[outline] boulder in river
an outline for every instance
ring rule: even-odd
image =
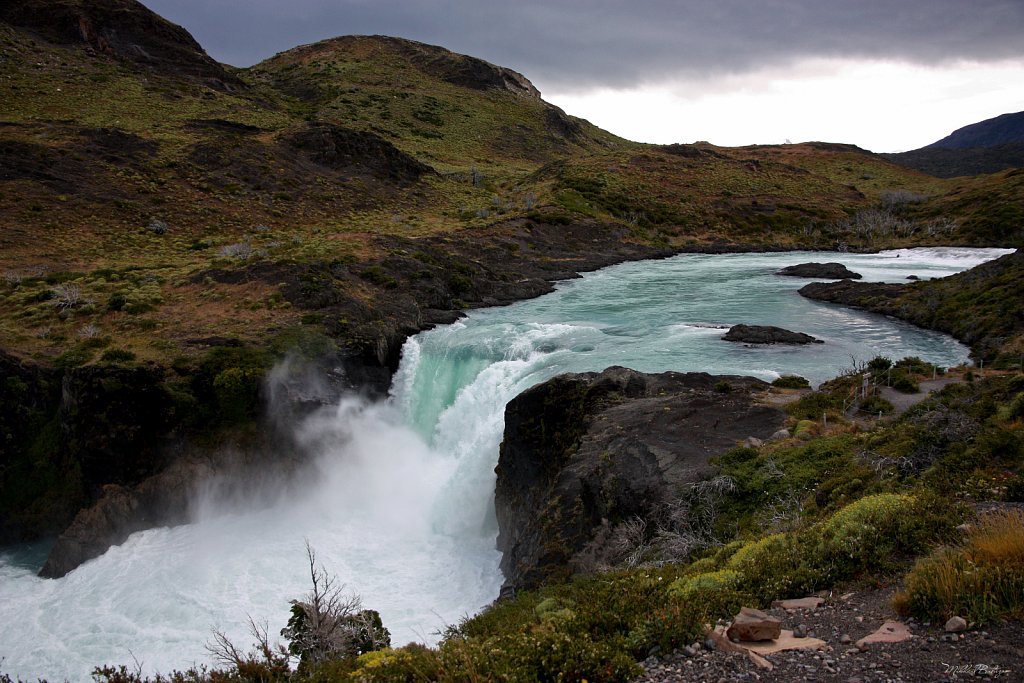
[[[848,269],[845,265],[834,262],[825,263],[809,262],[785,267],[776,272],[779,275],[810,278],[835,279],[861,279],[862,275]]]
[[[796,332],[773,326],[760,326],[739,324],[732,327],[722,338],[723,340],[753,344],[796,344],[823,343],[823,341],[807,334]]]

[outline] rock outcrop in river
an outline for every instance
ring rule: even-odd
[[[496,512],[499,525],[498,547],[503,553],[501,565],[508,588],[534,587],[551,578],[564,577],[609,559],[614,550],[605,541],[614,527],[624,521],[652,519],[663,508],[679,498],[682,489],[713,474],[708,459],[731,448],[749,436],[767,438],[782,426],[786,415],[777,408],[759,403],[759,396],[769,385],[755,378],[691,373],[646,374],[615,366],[601,373],[566,374],[527,390],[506,406],[504,438],[497,467]]]
[[[721,338],[726,341],[739,342],[751,344],[798,344],[823,343],[823,341],[804,333],[796,332],[773,326],[756,326],[740,324],[733,327]]]
[[[778,275],[809,278],[836,279],[861,279],[862,275],[848,269],[845,265],[835,262],[824,263],[810,262],[785,267],[777,271]]]

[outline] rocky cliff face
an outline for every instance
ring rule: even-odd
[[[93,0],[86,2],[71,0],[46,1],[36,0],[9,0],[0,5],[0,21],[35,32],[42,37],[57,44],[84,44],[97,53],[127,61],[162,72],[184,76],[221,89],[244,88],[243,83],[211,58],[186,30],[164,19],[134,0]]]
[[[662,509],[680,497],[682,488],[710,476],[709,458],[730,449],[748,437],[766,438],[782,427],[785,417],[779,409],[758,403],[758,397],[769,385],[754,378],[690,373],[645,374],[623,368],[611,368],[603,372],[559,376],[518,396],[507,405],[505,434],[497,466],[496,509],[506,588],[530,588],[552,578],[563,578],[609,556],[614,551],[604,543],[610,529],[629,520],[652,520]]]

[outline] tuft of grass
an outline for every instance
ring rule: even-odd
[[[963,545],[955,547],[944,547],[917,562],[907,576],[904,591],[896,596],[894,604],[901,613],[923,619],[946,619],[954,615],[962,616],[975,626],[989,623],[999,618],[1024,616],[1024,510],[1012,509],[985,514],[969,533]]]

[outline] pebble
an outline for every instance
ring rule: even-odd
[[[967,624],[966,620],[959,616],[953,616],[945,623],[944,630],[948,633],[959,633],[965,631],[967,628]]]

